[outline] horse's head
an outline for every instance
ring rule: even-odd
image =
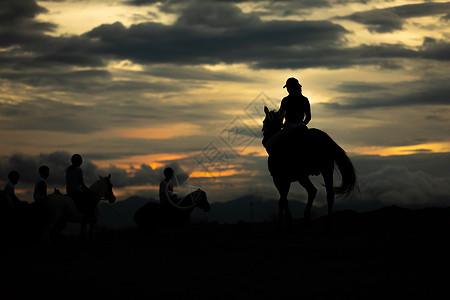
[[[281,110],[275,111],[276,110],[269,111],[269,110],[266,105],[265,107],[264,105],[265,118],[263,121],[263,125],[262,129],[263,135],[263,142],[262,140],[263,145],[264,145],[266,141],[282,128],[284,116],[284,114]]]
[[[111,174],[110,174],[106,177],[99,176],[100,179],[89,188],[94,192],[97,193],[101,200],[106,200],[110,203],[114,203],[116,199],[112,188],[113,186],[110,179],[111,179]]]
[[[198,199],[195,199],[197,203],[196,206],[206,212],[208,212],[212,209],[211,208],[210,204],[207,199],[206,192],[200,189],[197,189],[194,197]]]

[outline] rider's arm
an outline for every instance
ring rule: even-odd
[[[306,125],[310,122],[311,118],[311,111],[310,104],[308,99],[304,99],[306,100],[305,103],[305,117],[303,121],[304,124]]]
[[[169,183],[165,181],[162,181],[160,184],[160,189],[159,193],[160,199],[160,203],[169,203],[169,191],[168,187]]]
[[[283,98],[280,105],[279,111],[282,111],[284,114],[286,111],[286,102],[285,98]]]
[[[81,169],[80,168],[77,170],[77,174],[76,174],[78,182],[84,191],[89,191],[89,189],[85,184],[83,178],[83,174]]]

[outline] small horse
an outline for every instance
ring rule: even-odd
[[[206,212],[210,211],[211,207],[207,199],[206,193],[202,189],[198,189],[187,195],[175,205],[174,203],[167,207],[162,207],[160,203],[152,202],[148,203],[137,210],[134,216],[134,221],[139,228],[147,231],[156,228],[157,226],[170,227],[181,227],[189,224],[191,220],[191,212],[196,206]],[[184,206],[188,208],[181,208]]]
[[[309,225],[312,205],[317,193],[317,190],[310,180],[308,176],[321,174],[324,180],[327,195],[326,196],[328,206],[327,227],[330,228],[331,224],[335,193],[347,197],[352,193],[354,189],[358,189],[356,171],[351,161],[343,149],[324,132],[315,128],[309,129],[305,126],[299,126],[291,132],[287,139],[280,140],[276,148],[268,157],[268,168],[274,183],[280,195],[279,206],[279,220],[286,216],[291,226],[293,220],[288,204],[287,198],[289,191],[291,182],[297,181],[307,190],[308,198],[304,213],[305,224]],[[275,134],[282,129],[284,115],[278,111],[269,111],[267,107],[263,107],[266,116],[263,122],[263,145]],[[333,173],[336,165],[341,175],[342,179],[341,185],[337,187],[333,187]]]
[[[106,200],[110,203],[114,203],[116,199],[113,193],[111,180],[111,173],[106,177],[100,177],[100,179],[92,185],[89,188],[96,201],[96,205],[90,213],[80,212],[73,199],[66,195],[55,193],[48,195],[46,203],[44,204],[45,208],[46,223],[43,234],[42,240],[42,244],[46,244],[50,243],[50,231],[59,224],[72,223],[81,223],[81,234],[82,238],[86,239],[86,234],[87,224],[89,223],[90,227],[89,234],[89,239],[94,242],[95,238],[95,231],[100,212],[99,205],[100,200]]]

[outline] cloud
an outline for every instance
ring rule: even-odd
[[[406,19],[418,17],[422,17],[448,14],[450,11],[450,3],[423,3],[419,4],[413,4],[393,7],[382,9],[376,9],[367,11],[359,12],[349,15],[341,17],[337,17],[336,19],[344,19],[353,21],[367,26],[367,29],[372,32],[383,33],[394,32],[392,31],[402,30]]]
[[[450,153],[429,153],[411,155],[382,157],[378,156],[350,156],[358,173],[360,194],[356,193],[348,200],[336,200],[336,210],[347,209],[367,210],[387,205],[397,205],[407,207],[448,206],[450,197]],[[244,155],[230,161],[229,166],[224,166],[223,171],[230,169],[241,171],[216,181],[199,178],[195,179],[195,185],[200,186],[208,192],[213,202],[221,202],[249,194],[258,197],[278,199],[277,192],[267,169],[267,158],[249,155]],[[142,164],[138,169],[131,168],[127,170],[113,166],[100,169],[83,154],[84,160],[82,167],[86,183],[91,184],[97,180],[99,175],[112,174],[112,182],[116,188],[140,186],[156,187],[163,178],[163,168],[170,166],[174,169],[180,183],[185,181],[190,172],[199,170],[191,169],[184,160],[168,161],[165,166],[155,169],[146,164]],[[65,170],[70,164],[71,154],[62,151],[45,154],[34,155],[16,154],[0,157],[0,178],[6,180],[9,170],[18,170],[22,176],[19,184],[21,188],[32,188],[38,176],[38,167],[44,163],[50,167],[49,187],[65,188]],[[319,206],[326,205],[325,191],[322,187],[323,179],[319,176],[311,179],[319,190],[315,203]],[[306,192],[297,184],[293,183],[289,197],[291,201],[306,201]],[[224,193],[225,189],[230,189],[230,193]],[[336,178],[336,185],[340,179]]]
[[[39,41],[44,33],[55,29],[55,25],[45,22],[40,22],[33,19],[40,13],[45,13],[46,9],[40,6],[33,0],[18,0],[16,1],[4,1],[0,2],[0,47],[6,47],[21,44]]]
[[[281,60],[286,59],[282,50],[286,47],[306,47],[313,48],[326,45],[336,45],[346,31],[342,26],[325,21],[267,21],[255,26],[251,26],[237,29],[212,27],[202,28],[177,24],[171,25],[165,25],[157,23],[143,23],[126,28],[120,23],[99,26],[86,34],[86,37],[100,40],[95,51],[116,59],[129,59],[139,63],[147,64],[162,63],[174,63],[190,65],[201,64],[236,63],[254,63],[259,64],[267,59],[272,60],[277,57]]]
[[[139,81],[138,76],[159,76],[174,79],[240,81],[250,80],[242,76],[221,72],[213,72],[202,68],[202,64],[246,64],[253,69],[270,69],[323,68],[336,69],[359,65],[375,65],[387,68],[402,68],[399,58],[448,61],[449,43],[427,38],[421,48],[416,50],[410,49],[401,44],[362,45],[355,47],[345,47],[345,36],[350,32],[342,26],[328,21],[301,21],[263,20],[255,13],[245,13],[232,2],[200,2],[192,1],[182,4],[172,0],[161,5],[180,5],[177,11],[179,16],[176,22],[170,25],[150,22],[136,24],[126,27],[119,22],[101,25],[80,36],[51,36],[46,34],[55,25],[36,21],[35,16],[46,11],[32,1],[24,1],[22,6],[3,7],[3,14],[13,22],[0,23],[4,35],[3,42],[11,47],[0,53],[1,78],[34,86],[50,86],[57,90],[75,90],[83,92],[113,92],[125,91],[166,92],[175,86],[148,78]],[[137,79],[121,81],[105,69],[110,61],[128,61],[144,65],[144,71],[129,72],[128,76]],[[402,16],[413,15],[412,8],[398,8]],[[188,87],[191,82],[182,87],[177,84],[178,91]],[[288,5],[282,1],[273,5]],[[435,12],[435,8],[428,8],[429,13]],[[311,3],[301,2],[307,7]],[[85,70],[79,71],[80,66]]]
[[[229,29],[234,28],[239,28],[259,25],[261,22],[258,16],[254,13],[244,13],[236,6],[228,4],[230,3],[210,2],[197,2],[186,7],[182,12],[181,16],[178,18],[177,23],[180,26],[198,26],[210,28],[225,28]]]
[[[50,175],[48,181],[49,185],[55,185],[61,187],[65,187],[65,170],[70,164],[71,154],[66,152],[58,151],[53,153],[33,155],[28,155],[21,153],[16,153],[12,155],[0,157],[0,178],[3,180],[7,180],[7,173],[12,170],[18,171],[21,176],[20,181],[21,184],[30,185],[34,184],[39,177],[38,168],[42,165],[47,165],[50,169]],[[97,167],[88,160],[84,160],[83,163],[84,176],[86,183],[97,179],[98,170]]]
[[[47,181],[49,188],[53,186],[60,188],[65,188],[65,172],[71,163],[70,161],[72,154],[62,151],[59,151],[51,153],[34,155],[29,155],[21,153],[16,153],[11,156],[0,156],[0,180],[6,181],[9,171],[14,170],[18,171],[21,176],[20,180],[21,188],[25,186],[29,188],[32,187],[39,177],[38,169],[42,165],[47,165],[50,170],[50,175]],[[86,159],[89,155],[82,154],[83,158],[83,162],[82,166],[84,181],[88,186],[98,180],[98,176],[105,176],[112,174],[111,180],[116,188],[124,187],[148,185],[158,186],[161,180],[164,178],[163,173],[164,168],[168,167],[172,167],[177,175],[178,180],[182,183],[187,179],[188,175],[177,162],[168,162],[166,166],[153,169],[150,165],[142,164],[139,169],[132,168],[128,170],[123,169],[113,166],[106,168],[98,168],[90,159]]]
[[[450,197],[450,182],[447,180],[437,180],[428,174],[422,171],[412,171],[403,166],[401,167],[384,166],[372,173],[360,177],[361,195],[361,201],[368,201],[378,203],[382,205],[396,205],[410,207],[437,206],[448,206],[448,200]]]
[[[0,103],[0,115],[2,119],[2,125],[3,129],[13,130],[38,130],[67,132],[80,133],[89,133],[100,129],[108,125],[102,125],[102,120],[92,116],[89,107],[85,106],[69,104],[45,99],[37,99],[33,101],[25,101],[13,104],[9,103]]]
[[[331,102],[320,104],[332,109],[343,110],[354,110],[359,111],[372,108],[407,107],[423,105],[440,105],[445,106],[449,105],[448,96],[450,92],[450,88],[448,84],[449,77],[444,74],[443,77],[436,75],[429,74],[429,77],[422,80],[397,82],[387,82],[368,84],[365,82],[343,82],[335,89],[341,92],[349,94],[340,97]]]

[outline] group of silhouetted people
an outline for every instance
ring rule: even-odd
[[[74,154],[71,158],[71,165],[66,170],[65,178],[66,180],[66,189],[67,195],[73,199],[80,211],[85,211],[93,207],[94,203],[92,193],[84,183],[83,174],[81,167],[83,161],[80,154]],[[41,165],[38,170],[40,176],[37,180],[34,187],[33,198],[35,204],[40,205],[44,203],[46,198],[48,195],[47,181],[46,181],[50,174],[50,168],[46,165]],[[17,196],[15,192],[15,187],[18,183],[20,178],[20,173],[14,170],[8,173],[8,181],[4,189],[4,194],[12,210],[19,206],[22,202]],[[54,189],[56,193],[60,192],[56,189]]]

